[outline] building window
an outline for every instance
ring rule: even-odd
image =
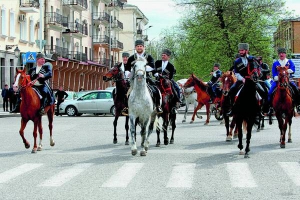
[[[5,9],[4,4],[1,9],[1,35],[3,36],[7,36],[7,26],[6,11],[6,7]]]
[[[9,22],[10,26],[10,32],[9,36],[12,38],[15,38],[15,14],[13,10],[11,10],[10,13],[10,24]]]
[[[20,22],[20,40],[27,41],[27,31],[26,24],[27,26],[27,21],[26,20],[22,22]]]
[[[33,19],[31,18],[29,23],[30,35],[30,41],[28,42],[32,43],[36,42],[34,40],[34,28],[35,28]]]

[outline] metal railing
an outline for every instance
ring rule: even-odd
[[[40,4],[39,5],[39,0],[20,0],[20,7],[32,7],[39,8]]]
[[[85,9],[89,8],[88,7],[87,0],[63,0],[63,5],[76,5],[80,6]]]
[[[54,12],[46,12],[46,23],[51,24],[56,24],[56,23],[61,25],[63,26],[67,26],[68,24],[68,17],[66,17],[58,13]]]

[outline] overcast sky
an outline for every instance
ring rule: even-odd
[[[152,27],[146,30],[149,37],[149,40],[155,40],[159,39],[160,34],[162,30],[173,26],[177,24],[177,22],[181,15],[182,10],[179,9],[181,8],[176,7],[175,3],[171,0],[127,0],[128,4],[130,4],[138,6],[139,8],[149,20],[148,26],[151,25]],[[300,0],[286,0],[286,6],[291,9],[295,11],[297,15],[300,15]]]

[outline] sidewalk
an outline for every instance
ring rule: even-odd
[[[7,117],[20,117],[20,113],[14,113],[4,112],[3,109],[3,105],[4,104],[0,103],[0,118]]]

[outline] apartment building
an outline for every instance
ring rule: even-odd
[[[21,54],[28,52],[40,52],[40,47],[39,38],[42,30],[42,52],[46,54],[53,67],[53,76],[51,81],[53,89],[63,86],[65,90],[71,90],[78,91],[81,86],[87,90],[100,88],[104,89],[110,85],[103,81],[103,76],[113,64],[119,61],[120,55],[123,50],[123,44],[120,38],[120,33],[123,29],[123,23],[119,14],[127,0],[95,0],[91,1],[85,0],[11,0],[10,4],[6,3],[1,6],[0,51],[0,74],[1,88],[6,83],[11,84],[13,80],[15,68],[23,64],[20,56],[16,57],[14,50],[17,46]],[[32,67],[34,63],[27,63],[26,67]],[[39,2],[43,2],[41,6]]]

